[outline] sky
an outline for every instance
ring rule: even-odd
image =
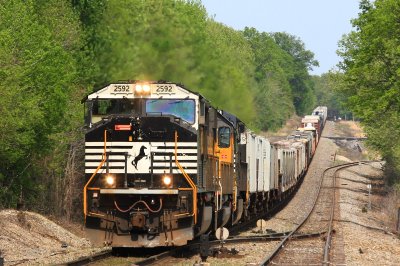
[[[336,53],[339,41],[343,35],[349,33],[352,29],[350,20],[358,17],[359,9],[359,0],[201,0],[208,13],[212,17],[217,21],[222,23],[237,30],[241,30],[245,27],[253,27],[262,32],[285,32],[298,37],[305,43],[305,49],[312,51],[315,55],[315,59],[319,61],[319,67],[315,67],[310,73],[316,75],[326,73],[340,62],[340,58]]]

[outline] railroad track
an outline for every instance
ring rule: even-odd
[[[267,214],[254,215],[250,220],[242,222],[230,228],[230,234],[234,235],[253,227],[254,227],[258,219],[264,219],[274,215],[290,202],[296,191],[300,186],[304,177],[301,178],[303,179],[299,181],[295,190],[293,193],[270,209]],[[199,241],[194,241],[193,243],[185,246],[172,248],[170,250],[154,255],[135,263],[135,265],[150,265],[157,261],[157,262],[171,256],[184,250],[193,249],[191,250],[199,249],[200,243]],[[273,233],[264,235],[249,237],[231,237],[224,242],[228,243],[233,243],[257,241],[276,241],[280,240],[291,232],[285,232],[281,233]],[[110,250],[77,259],[66,264],[70,266],[78,266],[87,265],[94,262],[105,260],[113,256],[113,252]],[[316,235],[320,235],[320,233],[315,233],[306,234],[295,236],[298,238],[314,237]],[[213,239],[211,235],[211,241],[209,241],[210,245],[213,246],[217,245],[221,242]]]
[[[305,217],[288,235],[284,237],[276,248],[260,262],[260,265],[277,264],[321,264],[326,265],[330,264],[330,254],[332,243],[334,213],[336,200],[335,198],[336,176],[339,171],[346,168],[377,161],[360,161],[333,166],[328,168],[323,171],[316,198],[314,200],[312,207]],[[317,241],[293,241],[295,235],[302,235],[298,232],[307,231],[316,227],[320,230],[325,227],[326,234]],[[330,175],[327,174],[332,171]]]
[[[65,265],[72,266],[76,266],[87,265],[91,263],[99,261],[112,257],[112,250],[108,250],[89,256],[80,258],[76,260],[70,262]]]
[[[208,242],[207,245],[210,249],[210,256],[214,251],[221,250],[217,247],[225,244],[246,243],[277,241],[281,240],[287,236],[290,232],[284,232],[278,233],[254,236],[236,237],[231,237],[227,239],[222,242],[219,240],[213,240]],[[191,256],[197,253],[201,248],[201,242],[197,242],[183,247],[179,247],[175,249],[158,254],[134,263],[134,265],[141,266],[147,265],[158,264],[167,259],[180,254],[178,257],[184,256],[184,254],[187,256]],[[326,232],[313,232],[315,233],[300,234],[296,234],[292,235],[292,239],[302,239],[318,237],[322,235],[326,234]],[[192,252],[188,254],[187,251]]]
[[[170,250],[162,252],[136,262],[132,265],[151,265],[155,263],[159,263],[166,259],[177,255],[178,254],[184,254],[190,252],[190,254],[197,254],[200,249],[202,244],[199,240],[188,245],[182,247],[178,247],[172,248]],[[262,242],[275,241],[279,241],[286,237],[290,232],[282,232],[278,233],[264,234],[252,236],[233,236],[223,241],[222,245],[223,244],[246,243]],[[108,258],[113,257],[113,252],[110,250],[95,254],[87,257],[83,257],[74,261],[68,263],[65,265],[73,266],[77,266],[86,265],[108,259]],[[309,238],[318,237],[325,234],[327,232],[313,232],[315,233],[300,234],[296,234],[291,237],[294,239],[302,239]],[[221,245],[221,240],[212,240],[207,242],[207,246],[211,248],[210,251],[215,251],[219,249],[217,248],[212,249]]]
[[[321,190],[331,191],[331,193],[326,193],[331,197],[330,202],[335,202],[334,196],[335,186],[335,173],[345,168],[358,165],[361,163],[368,163],[372,161],[364,161],[360,162],[349,163],[330,167],[324,170],[318,189],[318,195],[314,201],[313,207],[301,223],[292,231],[281,233],[277,233],[254,236],[244,237],[232,236],[223,242],[228,244],[248,242],[257,242],[280,241],[277,248],[270,256],[263,259],[260,265],[265,265],[273,261],[279,263],[285,260],[282,251],[283,247],[288,247],[289,242],[295,242],[309,241],[306,239],[317,238],[325,240],[323,248],[324,250],[324,255],[319,254],[312,260],[318,261],[317,265],[323,262],[329,262],[329,253],[333,231],[332,224],[335,206],[332,204],[325,204],[325,209],[329,209],[329,211],[325,210],[325,220],[329,220],[329,226],[319,227],[317,231],[314,226],[308,226],[304,225],[310,220],[312,213],[317,211],[316,207],[318,199],[321,198]],[[167,251],[160,253],[139,261],[135,262],[135,265],[146,265],[159,264],[171,257],[186,257],[187,254],[196,255],[201,248],[200,240],[185,246],[173,248]],[[104,256],[92,256],[81,261],[76,261],[67,265],[85,265],[92,262],[104,259],[113,256],[111,252]],[[242,223],[240,227],[233,227],[230,231],[236,233],[245,230],[243,227],[250,227],[254,224],[256,219],[252,219],[252,221]],[[281,209],[288,202],[285,202],[270,210],[269,217]],[[210,248],[220,245],[222,241],[216,240],[211,240],[207,242]],[[327,173],[334,170],[333,178],[328,178]],[[322,201],[328,202],[328,198],[324,198]],[[256,218],[263,218],[260,215]],[[329,218],[327,218],[329,212]],[[186,254],[182,255],[176,254]],[[276,257],[278,255],[281,257]]]
[[[197,253],[201,245],[201,241],[196,241],[186,246],[171,248],[170,250],[162,252],[141,260],[135,263],[134,265],[150,265],[155,262],[159,262],[164,259],[172,256],[178,253],[182,253],[189,250],[193,253]],[[281,240],[281,239],[291,232],[283,232],[281,233],[274,233],[255,236],[241,237],[232,236],[225,240],[224,239],[224,243],[256,242],[275,241]],[[80,258],[70,262],[65,265],[72,266],[78,266],[87,265],[96,262],[102,261],[114,256],[112,250],[108,250],[89,256]],[[320,235],[325,232],[317,232],[317,233],[306,235],[296,235],[295,237],[299,238],[312,237]],[[221,244],[221,241],[217,240],[212,240],[208,242],[209,246],[216,246]]]

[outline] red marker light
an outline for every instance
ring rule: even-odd
[[[118,131],[125,131],[123,130],[127,131],[131,130],[131,125],[115,125],[115,130]]]

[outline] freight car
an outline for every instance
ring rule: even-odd
[[[266,213],[271,206],[289,195],[306,171],[316,147],[316,140],[320,133],[314,128],[305,127],[291,135],[290,139],[274,143],[248,129],[240,119],[225,111],[217,109],[200,94],[189,90],[182,85],[165,81],[153,82],[130,81],[109,84],[87,96],[83,101],[85,105],[85,122],[87,129],[85,136],[85,170],[86,182],[83,193],[85,225],[89,238],[96,244],[104,244],[116,247],[146,247],[184,245],[190,240],[223,226],[228,227],[257,214]],[[323,120],[326,109],[320,110],[316,116]]]

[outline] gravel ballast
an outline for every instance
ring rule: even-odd
[[[61,264],[83,256],[87,256],[103,250],[98,248],[92,248],[90,241],[88,239],[77,236],[43,216],[34,212],[11,210],[0,211],[0,250],[4,259],[5,265],[53,264]]]

